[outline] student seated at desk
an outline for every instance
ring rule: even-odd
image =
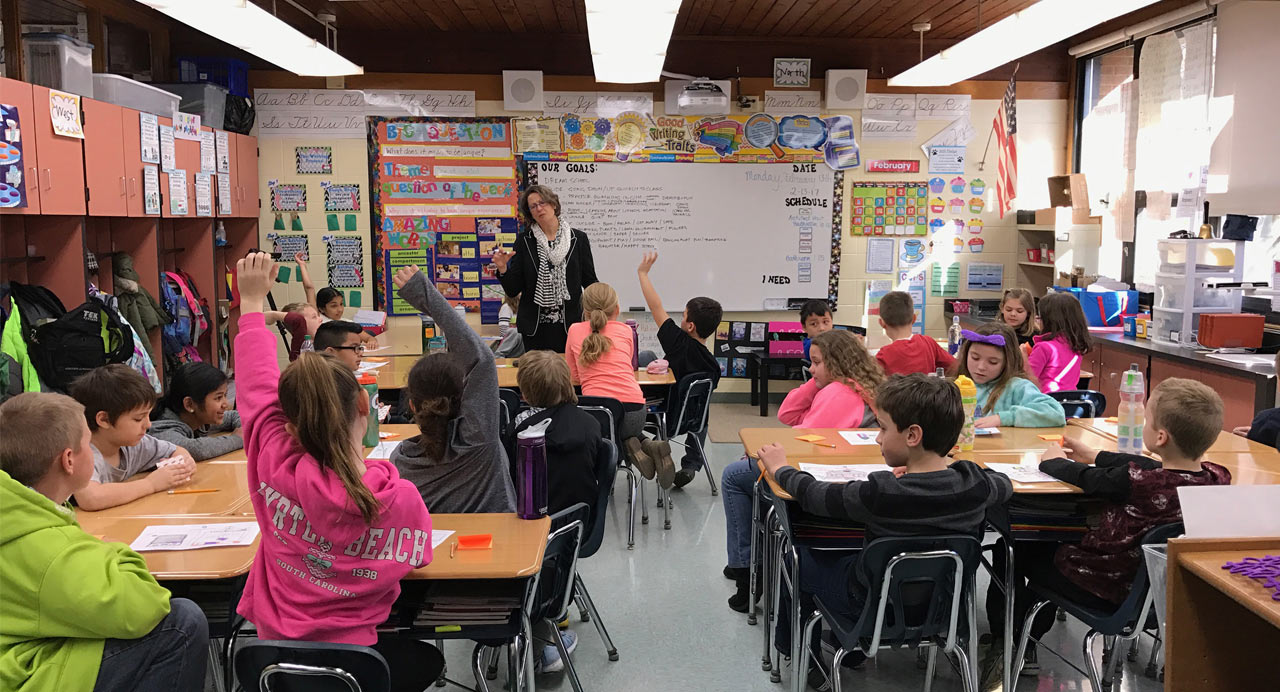
[[[70,387],[70,393],[84,408],[85,419],[92,433],[91,446],[95,464],[89,483],[75,492],[76,504],[84,510],[95,511],[121,505],[151,494],[168,490],[189,483],[196,469],[192,454],[181,446],[147,435],[151,426],[150,415],[157,398],[149,382],[138,372],[123,364],[113,364],[97,368],[76,379]],[[157,468],[157,463],[168,458],[179,458],[179,462]],[[136,474],[155,469],[147,478],[133,479]]]
[[[948,459],[965,421],[959,389],[949,379],[913,374],[892,376],[877,392],[876,419],[881,431],[876,437],[888,469],[871,473],[866,481],[826,483],[788,465],[784,449],[778,444],[765,445],[757,454],[766,472],[808,513],[865,525],[865,542],[878,538],[920,535],[965,534],[980,538],[987,509],[1008,502],[1013,490],[1008,477],[983,469],[971,461]],[[825,604],[856,618],[863,602],[850,594],[858,586],[853,576],[857,553],[799,549],[803,612],[812,612],[811,596],[820,596]],[[790,652],[790,617],[779,617],[776,644],[782,652]],[[811,670],[808,677],[815,688],[821,684],[822,673]],[[844,659],[852,668],[864,659],[855,652]],[[790,612],[786,603],[779,608],[781,613]]]
[[[1038,306],[1043,327],[1041,334],[1033,337],[1033,346],[1027,358],[1029,373],[1038,380],[1044,393],[1078,389],[1082,359],[1093,346],[1085,315],[1078,299],[1066,293],[1052,293],[1042,298]]]
[[[338,320],[331,320],[320,325],[316,332],[314,346],[316,352],[331,355],[354,372],[358,371],[363,358],[365,347],[361,336],[364,332],[361,326],[353,322]]]
[[[912,328],[916,320],[913,300],[909,293],[901,291],[891,291],[881,298],[879,305],[879,324],[892,342],[878,350],[876,359],[887,375],[916,373],[933,374],[939,368],[950,371],[956,360],[933,339],[922,334],[914,334]]]
[[[1144,445],[1161,458],[1091,449],[1069,435],[1064,438],[1065,448],[1053,444],[1043,454],[1039,470],[1082,489],[1086,495],[1105,501],[1099,522],[1088,530],[1079,544],[1058,544],[1039,540],[1014,543],[1014,566],[1019,588],[1016,594],[1014,623],[1019,629],[1034,597],[1022,584],[1029,577],[1087,606],[1111,613],[1127,596],[1137,570],[1143,559],[1140,543],[1143,536],[1153,528],[1182,520],[1177,487],[1231,484],[1230,472],[1220,465],[1200,459],[1218,437],[1222,424],[1223,404],[1217,393],[1205,384],[1187,379],[1169,378],[1155,386],[1145,406]],[[986,608],[996,642],[1003,634],[1003,596],[993,588],[988,590]],[[1053,626],[1054,608],[1041,609],[1031,626],[1030,635],[1038,640]],[[1005,548],[1001,543],[994,552],[996,574],[1003,574]],[[1029,646],[1026,661],[1038,670],[1033,646]],[[998,670],[997,659],[987,656],[988,666]]]
[[[1019,346],[1025,345],[1030,347],[1033,337],[1038,333],[1036,304],[1034,296],[1029,290],[1022,288],[1012,288],[1006,290],[1002,296],[999,308],[998,321],[1008,326],[1014,333]]]
[[[264,313],[265,323],[270,325],[280,321],[290,335],[289,348],[289,358],[290,362],[296,361],[308,336],[313,339],[319,327],[323,322],[317,309],[312,304],[299,302],[287,304],[279,311],[268,311]]]
[[[1280,407],[1259,411],[1255,416],[1250,426],[1241,426],[1233,429],[1233,433],[1243,436],[1252,441],[1280,449]],[[1280,352],[1276,352],[1275,367],[1277,375],[1280,376]]]
[[[241,425],[240,415],[231,409],[231,403],[227,398],[228,378],[221,370],[203,362],[189,362],[181,365],[173,373],[168,392],[153,415],[151,434],[157,439],[182,446],[189,451],[195,461],[211,459],[243,448],[243,440],[240,434],[210,436],[210,433],[237,431]]]
[[[306,302],[316,308],[322,325],[334,321],[342,321],[345,309],[345,298],[341,292],[331,287],[326,287],[316,291],[307,266],[302,253],[297,253],[294,258],[298,265],[300,275],[306,297]],[[356,332],[359,342],[371,348],[376,342],[376,338],[364,331],[362,327]],[[311,331],[319,339],[318,330]],[[320,351],[320,347],[316,345],[316,351]]]
[[[809,360],[812,340],[820,334],[833,330],[833,322],[830,304],[825,300],[812,299],[805,302],[802,306],[800,311],[801,323],[805,336],[803,340],[804,359]]]
[[[623,410],[622,420],[616,422],[623,450],[633,465],[639,465],[639,458],[670,460],[670,447],[665,441],[646,440],[643,433],[646,416],[645,396],[637,382],[633,359],[636,345],[632,328],[617,320],[620,309],[616,291],[606,283],[598,282],[584,289],[582,295],[583,321],[572,324],[568,330],[566,348],[568,367],[572,377],[581,384],[583,395],[613,398],[620,402]],[[674,464],[662,463],[659,472],[659,482],[664,488],[670,485],[675,473]]]
[[[778,420],[794,427],[813,428],[858,428],[875,426],[877,421],[870,402],[884,380],[879,366],[852,331],[834,330],[817,335],[811,347],[811,379],[788,394],[779,410]],[[728,556],[724,574],[736,582],[737,592],[727,601],[731,609],[740,612],[748,611],[751,515],[755,483],[760,474],[754,459],[745,458],[727,465],[722,475]]]
[[[515,511],[515,496],[500,428],[497,370],[492,352],[415,265],[397,270],[393,280],[401,297],[417,310],[432,317],[447,339],[449,351],[423,356],[411,368],[405,393],[420,434],[403,441],[393,452],[391,460],[405,478],[414,483],[428,506],[436,513],[507,513]]]
[[[208,627],[204,613],[190,600],[175,598],[152,577],[142,557],[122,543],[107,543],[81,530],[67,499],[87,484],[95,466],[83,406],[64,394],[20,393],[0,406],[0,505],[5,511],[0,534],[0,592],[3,596],[0,648],[0,689],[22,692],[201,692],[207,659]]]
[[[274,276],[274,263],[266,253],[253,253],[237,262],[242,313],[234,350],[239,403],[244,419],[252,506],[263,533],[237,611],[257,626],[261,639],[288,639],[374,646],[387,660],[397,689],[410,679],[422,690],[442,671],[443,656],[429,644],[386,636],[380,639],[375,628],[386,620],[400,589],[400,580],[409,572],[432,561],[431,519],[415,487],[386,460],[364,459],[363,444],[371,401],[350,370],[328,355],[304,353],[281,374],[271,352],[274,340],[260,313]]]
[[[1064,410],[1057,401],[1040,391],[1040,387],[1026,372],[1025,360],[1013,331],[1006,325],[992,321],[973,330],[963,330],[963,342],[957,358],[957,372],[971,378],[977,386],[976,427],[1062,427],[1066,421]]]
[[[719,364],[705,345],[706,339],[712,335],[722,319],[723,311],[719,301],[706,297],[693,297],[686,304],[681,323],[677,325],[664,309],[659,295],[649,277],[649,272],[657,258],[657,252],[647,252],[638,268],[638,277],[649,311],[659,328],[657,336],[664,350],[664,356],[677,383],[683,378],[694,373],[704,374],[712,380],[712,389],[718,384],[720,373]],[[681,462],[681,469],[673,474],[669,483],[664,482],[675,465],[670,456],[670,445],[664,441],[658,441],[652,450],[636,457],[637,467],[647,480],[657,475],[661,486],[680,488],[692,481],[704,462],[695,446],[687,446]],[[672,386],[665,405],[668,429],[673,430],[676,424],[675,409],[681,403],[676,400],[677,386]],[[705,430],[699,437],[705,444]]]

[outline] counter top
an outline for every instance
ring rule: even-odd
[[[1177,359],[1197,366],[1231,375],[1247,377],[1260,382],[1265,382],[1275,377],[1274,367],[1267,365],[1249,365],[1229,362],[1208,357],[1205,353],[1189,347],[1163,343],[1148,339],[1137,339],[1112,331],[1091,331],[1091,336],[1095,341],[1142,355],[1158,355]],[[962,326],[973,327],[995,319],[960,315]]]

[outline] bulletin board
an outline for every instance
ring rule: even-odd
[[[371,210],[373,214],[376,304],[385,307],[389,315],[418,314],[410,306],[392,298],[390,279],[396,267],[417,263],[437,279],[437,284],[453,304],[480,314],[485,322],[495,322],[502,297],[495,289],[485,290],[485,286],[496,286],[496,277],[485,274],[495,244],[506,238],[508,249],[514,240],[518,187],[509,120],[505,118],[368,117]]]

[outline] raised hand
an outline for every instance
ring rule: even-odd
[[[417,265],[412,265],[397,269],[392,279],[393,283],[398,290],[403,288],[420,270]]]

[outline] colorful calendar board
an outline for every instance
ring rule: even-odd
[[[850,209],[850,234],[854,236],[881,235],[927,235],[928,230],[927,207],[928,186],[925,182],[902,183],[862,183],[854,182],[851,187],[847,205]]]

